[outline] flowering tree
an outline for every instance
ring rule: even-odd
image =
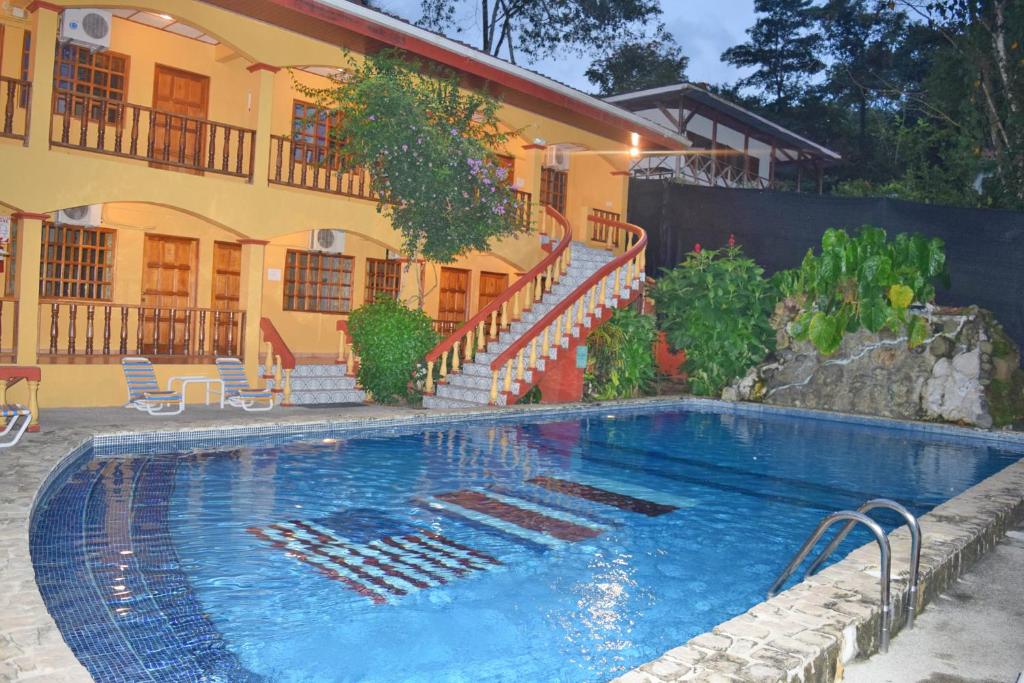
[[[403,251],[410,257],[419,257],[446,263],[471,250],[487,250],[491,239],[512,235],[527,228],[516,220],[516,200],[493,150],[508,139],[499,129],[496,113],[500,103],[484,94],[463,93],[455,76],[405,59],[397,51],[385,51],[360,62],[349,58],[350,70],[330,87],[319,89],[296,86],[339,122],[331,129],[332,143],[350,166],[370,169],[372,186],[379,196],[378,209],[404,237]]]

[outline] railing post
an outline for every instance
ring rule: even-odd
[[[542,347],[542,357],[547,360],[550,356],[550,346],[549,335],[550,327],[545,327],[544,329]]]
[[[510,358],[506,363],[505,367],[504,388],[503,388],[506,395],[511,393],[512,378],[513,366],[513,360]]]
[[[424,391],[428,394],[434,394],[434,384],[433,375],[434,361],[427,361],[427,368]]]
[[[28,431],[33,432],[37,432],[40,430],[39,417],[38,392],[40,382],[35,380],[27,380],[28,390],[29,395],[28,402],[28,408],[31,414],[31,420]]]
[[[452,352],[452,372],[459,372],[460,364],[460,345],[458,341],[453,343]]]
[[[292,369],[288,368],[284,370],[284,386],[282,406],[288,407],[292,405],[291,399],[292,397],[292,388],[291,383]]]
[[[524,380],[525,369],[524,365],[525,347],[520,347],[517,356],[517,380],[521,382]]]
[[[499,371],[495,369],[492,369],[492,379],[490,393],[490,403],[496,405],[498,398],[498,381]]]
[[[339,334],[339,344],[338,355],[336,360],[336,364],[344,364],[346,361],[346,337],[345,330],[338,330]]]
[[[265,360],[263,376],[266,379],[274,377],[274,353],[273,344],[269,341],[265,341]]]
[[[492,310],[490,315],[489,338],[494,340],[497,336],[497,310]]]
[[[439,376],[440,380],[444,380],[448,373],[448,367],[447,362],[448,352],[446,351],[441,354],[440,361]]]
[[[477,350],[482,352],[485,348],[485,325],[483,321],[480,321],[478,325],[477,334]]]
[[[465,339],[464,350],[464,360],[469,363],[472,359],[473,341],[473,331],[469,330],[466,335]]]

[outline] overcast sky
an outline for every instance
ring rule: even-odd
[[[754,23],[753,0],[660,0],[663,11],[663,20],[690,60],[688,74],[690,81],[716,83],[731,82],[741,75],[739,71],[720,61],[720,55],[727,47],[746,41],[745,30]],[[568,56],[560,59],[551,59],[528,66],[555,79],[589,92],[594,88],[583,75],[590,61]],[[375,0],[381,8],[413,22],[419,17],[420,0]],[[478,35],[466,33],[460,39],[479,47]],[[478,2],[465,3],[474,8],[480,6]],[[475,25],[471,14],[464,20]]]

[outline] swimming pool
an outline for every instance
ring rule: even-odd
[[[86,458],[51,487],[37,509],[30,539],[39,588],[71,648],[98,680],[336,681],[341,680],[602,680],[620,674],[759,602],[779,569],[823,514],[880,495],[895,498],[920,514],[1022,457],[1015,447],[939,438],[898,430],[800,418],[661,409],[487,424],[467,423],[423,431],[280,440],[185,453],[151,453]]]

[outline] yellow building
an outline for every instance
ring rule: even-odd
[[[680,150],[686,142],[666,129],[528,71],[353,3],[309,0],[151,0],[136,7],[101,0],[83,8],[71,2],[10,1],[0,11],[0,212],[9,231],[0,314],[2,364],[41,367],[40,406],[119,406],[126,398],[119,362],[124,355],[148,355],[162,378],[191,373],[220,354],[241,357],[254,383],[259,380],[261,356],[278,353],[277,342],[302,359],[334,358],[340,350],[339,320],[373,296],[386,293],[408,298],[423,288],[425,311],[449,333],[541,261],[547,252],[535,235],[508,240],[450,265],[408,263],[396,258],[401,239],[377,212],[365,175],[315,164],[331,121],[313,127],[316,111],[296,85],[324,86],[344,63],[343,48],[357,55],[392,45],[457,70],[467,88],[487,87],[504,101],[499,118],[518,134],[502,153],[535,225],[545,222],[545,203],[565,215],[577,240],[588,240],[587,219],[595,210],[610,220],[625,215],[631,147]],[[13,386],[7,400],[26,402],[28,387]]]

